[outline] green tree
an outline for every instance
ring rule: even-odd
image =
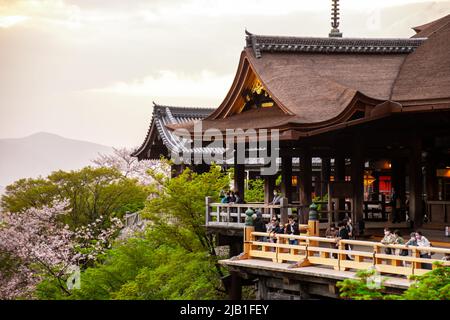
[[[21,179],[6,188],[6,192],[2,199],[2,206],[4,211],[13,212],[20,212],[32,207],[39,208],[50,204],[56,199],[68,199],[70,203],[70,213],[64,217],[64,221],[73,229],[93,222],[101,216],[112,216],[121,217],[127,210],[132,212],[143,209],[147,194],[145,187],[139,185],[135,179],[126,178],[115,168],[98,168],[86,167],[77,171],[55,171],[45,179],[41,178],[35,179]]]
[[[248,180],[248,188],[245,192],[245,201],[248,202],[263,202],[264,200],[264,180],[262,179],[252,179]]]
[[[49,278],[39,284],[36,293],[38,299],[75,299],[90,300],[131,299],[135,300],[150,299],[216,299],[224,296],[217,289],[220,285],[220,280],[214,270],[215,260],[204,252],[191,252],[176,244],[160,244],[158,232],[148,231],[144,236],[129,239],[123,243],[119,243],[109,251],[104,261],[82,272],[80,289],[73,290],[70,296],[64,295],[58,288],[55,280]]]
[[[437,268],[420,276],[413,276],[409,278],[415,281],[403,294],[399,295],[386,294],[385,288],[381,285],[380,287],[375,287],[368,285],[368,278],[374,275],[374,271],[359,271],[357,274],[358,279],[347,279],[337,284],[340,289],[340,296],[343,298],[359,300],[450,300],[450,267],[440,265],[436,262]]]

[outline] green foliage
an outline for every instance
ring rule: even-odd
[[[356,275],[359,279],[346,279],[343,281],[337,283],[337,286],[340,290],[340,297],[349,299],[360,300],[378,300],[383,298],[382,292],[385,288],[383,286],[377,287],[369,287],[367,284],[369,278],[375,275],[375,270],[359,270]]]
[[[404,292],[403,297],[407,300],[450,300],[450,267],[443,267],[441,266],[419,277],[415,277],[416,283],[411,286],[408,290]]]
[[[155,183],[147,189],[151,194],[142,213],[142,217],[151,220],[144,234],[139,237],[130,238],[125,243],[117,243],[100,262],[81,273],[81,289],[73,291],[70,296],[63,296],[57,288],[57,283],[50,280],[43,281],[36,292],[37,298],[54,299],[209,299],[225,298],[220,279],[225,273],[217,263],[218,258],[215,253],[215,247],[213,239],[205,233],[204,222],[205,197],[210,196],[218,200],[219,191],[229,185],[229,176],[221,171],[220,167],[212,166],[209,172],[202,174],[197,174],[187,169],[177,177],[167,178],[164,174],[150,170],[149,174],[155,179]]]
[[[6,187],[5,192],[1,199],[1,206],[5,211],[14,212],[20,212],[32,207],[36,208],[40,208],[51,203],[54,197],[58,195],[58,189],[56,185],[47,179],[41,178],[31,179],[21,179]]]
[[[148,299],[212,299],[221,297],[217,290],[220,281],[214,271],[214,260],[203,252],[189,252],[180,246],[172,245],[161,245],[155,239],[160,235],[151,231],[141,238],[132,238],[110,250],[104,262],[83,272],[81,276],[81,288],[73,290],[71,297],[62,295],[55,281],[47,280],[40,283],[35,295],[40,299],[81,299],[86,300],[131,299],[135,300]]]
[[[450,300],[450,267],[446,266],[437,266],[439,267],[421,276],[412,276],[410,280],[415,280],[415,283],[410,286],[410,288],[400,295],[389,295],[385,293],[385,288],[382,286],[378,288],[373,288],[367,284],[367,279],[374,274],[374,271],[359,271],[357,274],[358,279],[347,279],[337,284],[340,289],[340,296],[343,298],[359,300]]]
[[[264,180],[262,179],[252,179],[248,180],[248,188],[245,192],[245,201],[248,202],[263,202],[264,200]]]
[[[280,187],[282,182],[282,177],[281,175],[282,174],[278,175],[276,179],[275,184],[276,187]]]
[[[77,171],[55,171],[45,179],[41,178],[35,179],[25,179],[19,180],[6,188],[6,192],[2,199],[2,206],[5,211],[20,212],[32,207],[40,208],[45,205],[49,205],[55,199],[69,199],[71,209],[68,215],[64,217],[64,222],[75,228],[92,222],[101,216],[115,216],[120,217],[127,211],[133,212],[143,208],[146,197],[145,189],[138,184],[136,180],[125,178],[118,170],[111,168],[97,168],[87,167]]]
[[[214,201],[218,201],[220,190],[224,189],[228,186],[230,181],[228,175],[223,173],[219,166],[211,166],[210,171],[202,174],[198,174],[186,169],[179,176],[169,179],[155,172],[149,171],[150,175],[157,181],[157,185],[154,189],[151,197],[142,213],[143,218],[147,218],[153,222],[153,228],[159,230],[162,240],[179,243],[189,250],[194,251],[204,249],[214,255],[214,246],[210,237],[206,235],[206,230],[203,226],[205,222],[205,198],[208,196],[212,197]]]
[[[327,204],[328,200],[328,194],[325,194],[323,197],[317,196],[312,199],[312,200],[314,203],[318,203],[317,206],[318,206],[317,209],[319,211],[323,210],[322,209],[322,203],[319,203],[317,202],[326,202]]]

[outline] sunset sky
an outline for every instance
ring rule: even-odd
[[[214,107],[218,106],[230,87],[238,62],[240,52],[245,44],[244,28],[256,34],[307,36],[327,36],[330,29],[330,0],[301,1],[297,0],[252,0],[248,1],[162,0],[74,0],[24,1],[0,0],[0,138],[22,137],[41,131],[51,132],[70,138],[90,141],[112,146],[136,147],[142,143],[150,121],[153,100],[161,104]],[[390,0],[341,0],[341,30],[345,37],[411,37],[414,33],[410,28],[450,14],[450,1]]]

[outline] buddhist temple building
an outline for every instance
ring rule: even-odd
[[[337,198],[330,205],[325,221],[336,221],[342,219],[339,209],[352,217],[355,224],[372,219],[406,222],[415,227],[425,226],[442,229],[450,222],[450,14],[438,20],[413,28],[417,34],[410,38],[347,38],[340,33],[338,21],[334,21],[333,29],[328,37],[296,37],[259,35],[246,31],[245,46],[240,55],[236,75],[229,91],[220,105],[213,109],[181,108],[155,105],[151,124],[144,143],[132,154],[140,159],[153,159],[168,155],[175,142],[171,135],[179,128],[189,132],[193,141],[200,139],[207,130],[214,129],[225,134],[227,130],[278,130],[278,173],[261,176],[266,182],[265,202],[270,204],[275,177],[282,176],[281,190],[289,203],[297,203],[304,208],[299,211],[299,216],[304,215],[314,196],[331,192],[329,198]],[[235,189],[245,196],[244,184],[246,163],[231,162],[235,167]],[[237,139],[233,141],[234,152],[241,144],[247,151],[250,147],[249,139]],[[200,123],[201,134],[196,129]]]

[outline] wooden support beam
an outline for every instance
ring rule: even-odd
[[[362,140],[359,135],[354,138],[352,147],[351,170],[351,179],[353,186],[354,194],[353,199],[353,203],[354,208],[352,208],[353,215],[352,217],[354,224],[363,219],[363,212],[364,190],[364,166],[363,145]]]
[[[410,148],[411,154],[409,160],[409,182],[410,186],[409,201],[409,215],[411,220],[414,221],[414,226],[417,227],[421,226],[423,223],[423,219],[424,215],[422,202],[423,178],[422,171],[421,162],[422,140],[416,136],[411,139],[411,144]]]
[[[238,153],[239,152],[235,151],[234,156],[234,191],[238,191],[241,198],[245,200],[245,164],[242,164],[238,163],[237,155]]]
[[[345,181],[346,172],[345,157],[344,152],[342,149],[342,147],[338,147],[336,151],[335,161],[334,166],[334,180],[337,181]],[[338,223],[340,219],[340,215],[339,210],[346,210],[345,209],[345,198],[340,198],[338,201],[337,208],[338,210],[335,210],[334,219],[335,223]]]
[[[311,192],[312,194],[312,161],[311,156],[310,149],[305,147],[301,150],[300,159],[300,172],[299,177],[300,197],[300,204],[305,206],[301,211],[301,219],[300,223],[306,224],[308,220],[308,214],[309,210],[308,207],[312,201]]]
[[[436,173],[437,165],[436,160],[432,153],[428,154],[425,169],[425,177],[426,193],[426,197],[427,201],[434,200],[439,200],[438,191],[438,179]]]
[[[391,162],[391,175],[392,187],[400,203],[400,208],[397,208],[395,203],[392,209],[392,220],[401,221],[405,221],[405,214],[404,216],[405,208],[405,203],[406,199],[405,195],[406,179],[406,169],[405,160],[402,158],[393,158]]]
[[[281,174],[282,178],[281,185],[281,192],[288,200],[290,204],[292,201],[292,157],[293,156],[289,155],[287,156],[282,156],[281,161],[282,161],[281,166]]]
[[[234,271],[230,271],[231,279],[231,285],[229,295],[230,300],[241,300],[242,298],[242,280],[238,272]]]
[[[277,175],[273,175],[271,176],[265,175],[264,178],[264,203],[267,204],[271,203],[273,198],[273,192],[275,188],[276,176]]]
[[[330,157],[325,157],[321,158],[322,163],[321,166],[321,174],[320,178],[321,182],[320,195],[322,198],[328,191],[328,184],[330,180],[331,170],[331,161]]]

